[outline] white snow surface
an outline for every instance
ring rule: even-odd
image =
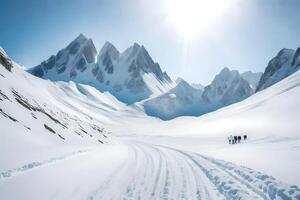
[[[0,65],[0,106],[1,110],[0,117],[0,195],[1,199],[154,199],[277,199],[300,199],[300,152],[299,125],[300,111],[299,101],[300,95],[300,72],[295,73],[274,85],[258,93],[243,101],[200,117],[181,117],[168,121],[146,116],[141,108],[135,105],[128,106],[106,92],[102,93],[92,87],[71,82],[53,82],[40,79],[29,74],[16,66],[10,72]],[[247,134],[249,139],[239,144],[231,145],[227,144],[227,138],[230,134],[235,135]]]

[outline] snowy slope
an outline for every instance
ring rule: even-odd
[[[168,121],[156,121],[148,118],[147,122],[137,120],[130,122],[136,124],[143,124],[141,127],[137,126],[127,129],[130,132],[137,135],[145,135],[142,141],[167,146],[171,146],[172,148],[195,152],[216,158],[230,161],[262,172],[273,176],[288,183],[300,185],[300,174],[299,170],[300,166],[300,126],[299,122],[300,116],[300,71],[298,71],[288,77],[268,88],[251,96],[245,100],[199,117],[181,117]],[[230,135],[243,135],[248,134],[249,141],[239,145],[228,145],[227,137]]]
[[[151,96],[156,96],[170,90],[174,85],[167,73],[162,71],[158,63],[154,62],[145,48],[136,43],[121,53],[110,43],[106,42],[98,54],[92,40],[87,38],[81,34],[65,48],[59,51],[55,56],[51,56],[48,60],[43,62],[39,65],[30,69],[29,72],[36,76],[54,81],[72,81],[89,85],[94,87],[101,91],[107,91],[114,95],[116,98],[128,104],[145,99]]]
[[[239,146],[224,146],[228,132],[246,131],[250,138],[268,136],[268,140],[249,140],[253,142],[262,143],[265,152],[274,153],[273,147],[265,143],[280,144],[284,139],[288,142],[299,134],[299,114],[300,72],[297,72],[279,83],[241,102],[201,117],[182,117],[166,122],[146,116],[138,107],[125,105],[108,93],[102,93],[93,87],[72,82],[53,82],[40,79],[25,72],[12,61],[0,65],[0,122],[1,126],[0,155],[0,199],[142,199],[238,199],[242,200],[257,199],[300,199],[300,188],[291,182],[286,182],[269,175],[275,173],[271,167],[267,172],[262,172],[214,158],[215,155],[221,155],[224,150],[232,155],[241,154]],[[275,152],[287,164],[279,167],[297,180],[300,174],[297,170],[289,171],[288,163],[298,169],[296,160],[300,154],[292,154],[291,158],[284,152]],[[203,149],[192,151],[182,147],[169,144],[175,139],[191,147],[191,142],[186,142],[185,138],[175,138],[176,135],[193,135],[192,141]],[[165,134],[173,137],[158,138],[159,142],[155,143],[152,137],[137,137],[133,138],[113,137],[110,132],[120,135],[133,134],[142,135]],[[217,136],[223,145],[217,146],[202,136]],[[190,86],[183,82],[177,88],[181,94]],[[249,161],[250,157],[247,150],[243,157],[235,162]],[[296,141],[292,148],[299,152],[299,142]],[[262,163],[260,151],[254,158]],[[168,145],[163,145],[162,140],[168,140]],[[262,117],[267,121],[257,123]],[[275,133],[278,137],[272,137]],[[13,68],[7,67],[11,64]]]
[[[245,99],[253,94],[253,90],[248,82],[242,78],[238,71],[234,70],[230,71],[228,68],[224,68],[214,79],[211,84],[205,87],[204,90],[199,89],[195,89],[182,79],[177,80],[178,85],[173,89],[168,92],[157,97],[148,100],[143,103],[144,108],[146,113],[151,116],[156,116],[164,120],[168,120],[180,116],[197,116],[213,111],[217,109],[240,101]]]
[[[0,170],[14,168],[23,164],[30,163],[37,159],[46,161],[50,156],[55,157],[65,155],[71,155],[83,152],[90,146],[101,146],[110,142],[110,132],[109,127],[113,126],[119,117],[134,116],[145,115],[135,109],[131,108],[120,102],[114,97],[108,93],[102,93],[92,87],[73,83],[57,82],[55,83],[38,78],[24,71],[17,64],[12,61],[5,55],[1,54],[0,73],[0,116],[1,132],[0,149],[1,155]],[[2,175],[10,177],[10,173]],[[6,64],[1,64],[4,59]],[[23,156],[15,160],[19,155]],[[13,68],[8,68],[11,64]]]
[[[261,78],[257,87],[256,92],[260,91],[276,83],[292,74],[298,70],[299,70],[300,62],[300,49],[299,47],[296,51],[291,49],[283,49],[269,62],[267,67]]]

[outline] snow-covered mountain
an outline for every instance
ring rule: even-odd
[[[196,89],[202,90],[203,91],[205,87],[205,86],[199,83],[192,83],[191,86]]]
[[[204,90],[202,97],[205,102],[209,104],[213,104],[217,106],[215,107],[220,107],[232,104],[240,101],[248,97],[253,94],[253,92],[251,88],[249,83],[245,80],[242,77],[237,70],[229,70],[228,68],[224,68],[218,75],[217,74],[211,84],[205,87]]]
[[[172,119],[179,116],[198,116],[217,109],[243,100],[252,95],[254,91],[248,82],[242,78],[238,71],[234,70],[229,70],[228,68],[224,68],[214,79],[211,84],[205,87],[204,90],[194,88],[182,79],[176,82],[179,84],[173,89],[168,92],[157,97],[151,99],[144,102],[144,106],[145,112],[149,115],[158,117],[162,119],[167,120]]]
[[[151,96],[157,96],[171,89],[174,85],[167,73],[162,71],[158,63],[154,62],[145,48],[136,43],[121,53],[110,43],[107,41],[98,54],[92,40],[81,34],[65,48],[61,50],[55,55],[51,56],[50,58],[39,65],[30,69],[29,72],[36,76],[54,81],[72,81],[90,85],[101,91],[107,91],[123,102],[130,104],[147,98]]]
[[[203,91],[205,87],[205,86],[199,83],[194,83],[190,84],[193,88],[198,89]],[[183,78],[179,77],[178,77],[175,82],[175,83],[179,84],[181,81],[185,81],[186,82]]]
[[[255,73],[251,71],[249,71],[242,73],[241,76],[244,80],[248,81],[248,82],[253,90],[255,91],[258,84],[263,73],[261,72],[257,72]]]
[[[299,47],[296,51],[291,49],[282,49],[268,64],[268,65],[263,74],[256,89],[256,92],[260,91],[276,83],[297,71],[300,67],[300,49]]]
[[[143,105],[146,113],[151,116],[157,116],[164,120],[175,118],[175,117],[188,115],[189,116],[196,116],[200,114],[198,113],[203,113],[203,107],[199,106],[202,105],[202,100],[201,96],[202,94],[202,90],[199,90],[192,87],[185,81],[181,80],[176,87],[172,89],[168,92],[155,98],[145,101]]]

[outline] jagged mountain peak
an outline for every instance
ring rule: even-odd
[[[178,77],[175,81],[175,83],[179,84],[181,81],[184,81],[184,79],[180,77]]]
[[[241,74],[242,78],[246,80],[250,84],[251,88],[255,91],[261,77],[263,73],[261,72],[257,72],[247,71]]]
[[[279,51],[275,57],[270,60],[262,76],[256,89],[256,92],[260,91],[276,83],[290,75],[299,69],[300,61],[300,51],[299,47],[296,51],[292,49],[284,48],[283,49]]]
[[[143,103],[146,113],[152,116],[157,116],[165,120],[172,119],[178,116],[188,115],[193,116],[198,116],[225,106],[234,103],[238,102],[245,99],[254,93],[247,81],[243,79],[237,70],[231,70],[228,68],[224,68],[214,79],[211,84],[207,86],[203,89],[197,89],[193,87],[187,82],[180,78],[176,80],[177,86],[168,92],[155,98],[151,99]]]
[[[231,70],[227,67],[225,67],[225,69],[224,67],[218,75],[216,75],[215,79],[222,78],[228,78],[230,76],[235,76],[239,75],[239,72],[236,70]]]
[[[116,47],[111,43],[107,41],[103,46],[100,51],[98,57],[98,61],[103,61],[104,58],[108,56],[109,56],[110,59],[115,60],[119,59],[120,55],[120,54]]]
[[[81,43],[86,41],[87,39],[88,41],[88,37],[81,33],[71,42],[77,42]]]
[[[117,49],[111,42],[108,41],[107,40],[101,49],[99,53],[99,54],[103,54],[103,53],[108,51],[111,52],[115,52],[119,54],[119,51]]]
[[[123,57],[127,60],[129,61],[130,60],[135,59],[140,56],[143,56],[148,54],[149,55],[147,51],[144,46],[142,46],[135,42],[133,45],[128,48],[123,52],[122,57]]]
[[[221,70],[221,71],[218,75],[217,74],[212,82],[212,83],[204,88],[203,97],[204,100],[208,103],[212,103],[217,102],[222,105],[228,105],[244,99],[252,95],[253,91],[250,86],[250,85],[247,81],[243,79],[237,70],[230,70],[229,68],[225,68]]]
[[[230,70],[230,69],[226,67],[222,69],[219,74],[216,75],[211,84],[212,85],[221,86],[226,87],[226,85],[230,85],[235,79],[240,77],[240,75],[238,71],[236,70]]]
[[[121,54],[114,45],[109,42],[106,42],[101,49],[98,55],[92,40],[81,34],[77,38],[70,43],[67,47],[61,50],[55,55],[51,56],[50,58],[39,65],[29,70],[33,74],[39,77],[56,81],[72,81],[90,85],[101,91],[108,91],[121,101],[130,104],[144,99],[154,95],[158,95],[169,90],[173,87],[171,78],[165,73],[163,73],[158,63],[154,62],[144,46],[135,43]]]
[[[65,48],[61,50],[55,55],[50,56],[50,58],[42,62],[41,64],[30,69],[29,72],[36,76],[41,77],[48,79],[55,80],[65,80],[63,81],[74,79],[78,73],[83,72],[90,66],[90,64],[94,63],[96,59],[97,51],[92,40],[88,38],[82,34],[81,34],[76,38]]]
[[[181,79],[180,82],[179,81],[176,87],[181,87],[185,88],[190,87],[188,88],[193,88],[188,82],[183,79]]]

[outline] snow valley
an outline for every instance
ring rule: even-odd
[[[300,199],[300,121],[300,50],[283,49],[268,63],[264,72],[241,72],[225,67],[206,87],[199,84],[191,84],[181,78],[174,81],[149,54],[145,47],[136,43],[123,52],[119,52],[111,43],[107,42],[98,52],[92,41],[81,33],[73,42],[42,63],[25,71],[7,55],[4,49],[0,49],[0,195],[1,199],[248,199]],[[248,139],[236,144],[228,144],[228,135],[247,135]]]

